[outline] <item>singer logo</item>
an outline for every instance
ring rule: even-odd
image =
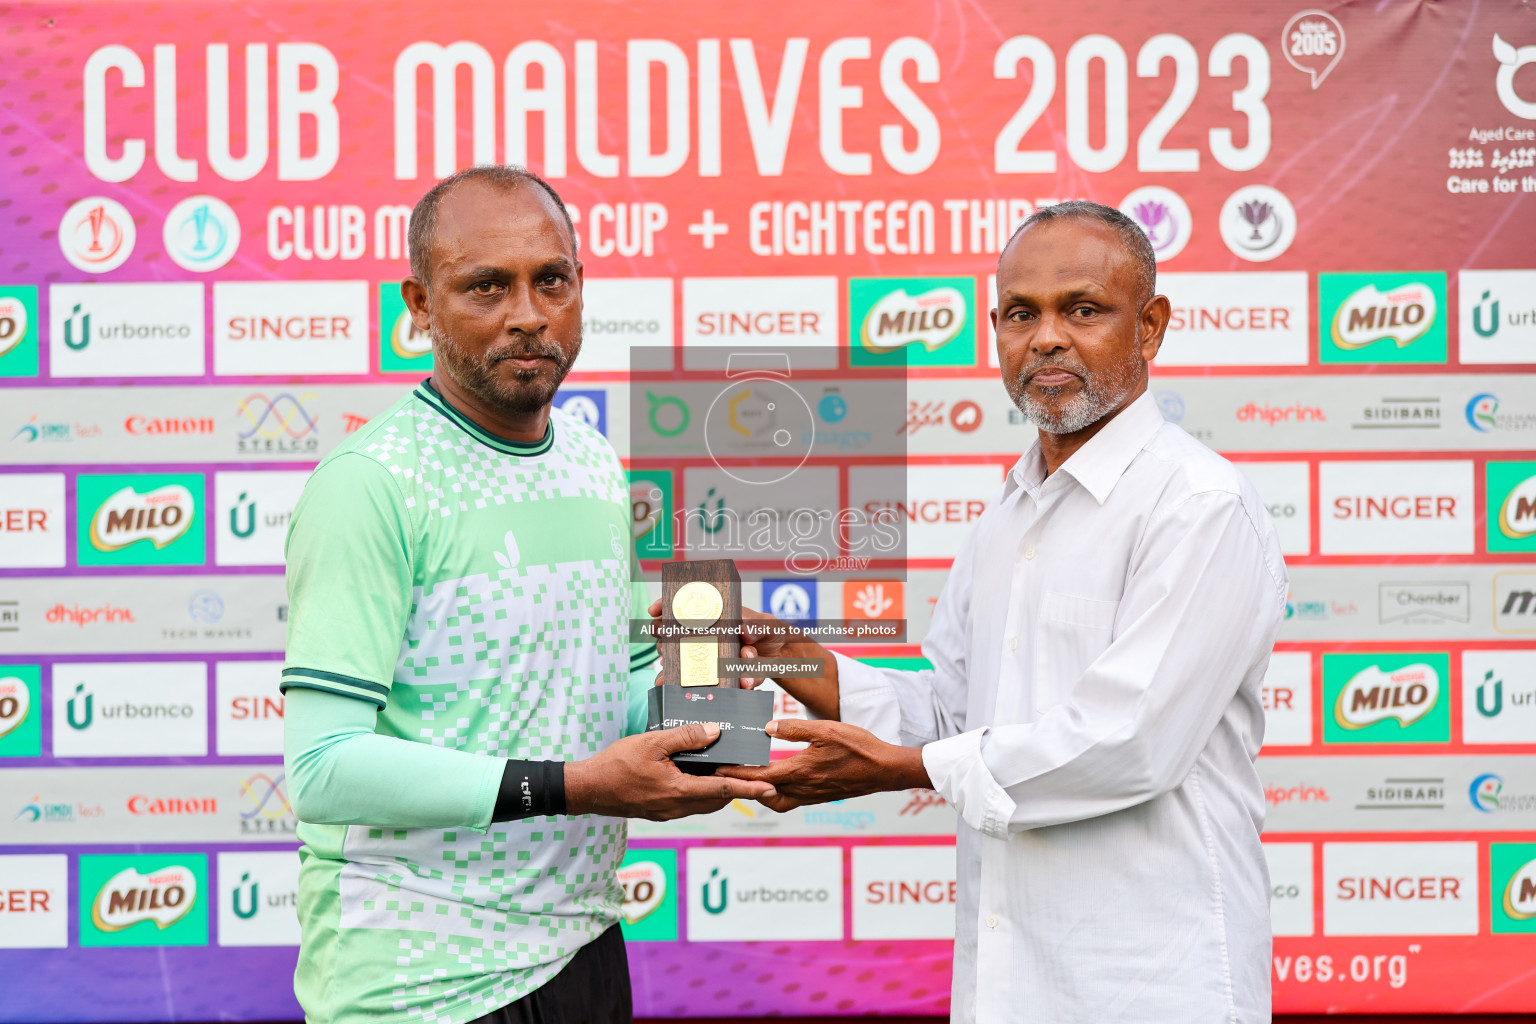
[[[103,932],[118,932],[139,923],[152,921],[162,931],[186,917],[195,904],[198,892],[198,878],[190,868],[177,865],[171,865],[145,875],[130,867],[112,876],[98,892],[92,904],[91,913],[92,923]]]
[[[164,548],[186,533],[194,519],[195,506],[191,492],[185,486],[169,485],[140,494],[131,487],[125,487],[112,494],[97,510],[92,518],[90,530],[90,542],[96,550],[104,552],[117,551],[142,540],[149,540],[157,549]]]

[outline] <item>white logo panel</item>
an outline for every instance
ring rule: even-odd
[[[857,939],[954,939],[956,926],[957,866],[955,846],[949,844],[916,846],[860,846],[852,848],[852,938]]]
[[[839,278],[829,277],[726,277],[684,278],[682,285],[683,318],[682,339],[686,348],[828,348],[826,360],[816,362],[822,368],[835,368],[839,338]],[[723,367],[723,361],[697,353],[684,352],[687,368]]]
[[[907,558],[953,558],[976,522],[1000,492],[1004,471],[1000,465],[928,466],[908,466],[905,471],[905,489],[893,485],[890,474],[902,471],[881,467],[853,467],[849,472],[850,506],[869,516],[893,515],[895,528],[905,532]]]
[[[662,347],[672,345],[674,336],[673,278],[598,278],[586,277],[583,286],[583,331],[582,350],[573,368],[580,371],[629,371],[631,347]]]
[[[219,755],[282,755],[285,699],[279,690],[282,663],[281,658],[249,661],[219,662],[215,664],[217,751]]]
[[[1266,723],[1263,747],[1294,746],[1309,746],[1312,742],[1312,658],[1309,652],[1273,652],[1260,690]]]
[[[1283,554],[1307,555],[1311,549],[1309,464],[1303,462],[1241,462],[1235,464],[1252,482],[1274,524]]]
[[[57,568],[65,565],[65,485],[63,474],[0,474],[0,568]]]
[[[1172,306],[1169,326],[1154,364],[1158,366],[1305,366],[1308,360],[1309,330],[1307,274],[1303,271],[1289,272],[1158,273],[1158,291],[1168,297]]]
[[[215,562],[219,565],[283,565],[286,538],[293,511],[310,473],[306,471],[228,472],[215,472],[216,529],[215,542]]]
[[[1461,270],[1458,276],[1459,298],[1459,361],[1464,364],[1536,364],[1536,270]]]
[[[291,374],[363,374],[368,372],[369,292],[367,281],[275,281],[271,282],[217,282],[213,285],[215,374],[221,375],[284,376]]]
[[[690,847],[687,852],[688,905],[687,928],[688,941],[837,941],[843,939],[843,871],[841,847]]]
[[[1273,935],[1283,937],[1312,936],[1315,931],[1313,869],[1313,845],[1309,843],[1266,843],[1264,849],[1270,878],[1271,892],[1270,907]]]
[[[57,757],[170,756],[207,756],[207,670],[203,662],[98,663],[56,664],[52,672],[53,752]]]
[[[1364,843],[1323,843],[1324,934],[1328,936],[1427,935],[1474,935],[1478,933],[1479,912],[1477,842],[1370,842]]]
[[[202,376],[206,370],[204,289],[202,283],[172,283],[54,284],[49,288],[49,331],[50,375],[56,378],[85,377],[177,377]]]
[[[1462,653],[1462,708],[1463,742],[1470,744],[1512,743],[1536,744],[1536,650],[1467,650]]]
[[[1473,465],[1470,461],[1438,460],[1406,461],[1321,462],[1319,469],[1320,553],[1327,555],[1426,554],[1472,554],[1474,530]]]
[[[0,948],[67,948],[68,918],[68,876],[67,857],[62,854],[0,856]]]
[[[275,852],[222,852],[217,855],[218,885],[218,944],[222,946],[299,946],[300,928],[296,907],[300,860],[296,851]]]

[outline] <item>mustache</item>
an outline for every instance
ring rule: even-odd
[[[566,352],[553,342],[541,341],[531,335],[518,339],[514,339],[487,350],[484,359],[484,364],[489,367],[508,359],[547,358],[562,366],[566,363]]]
[[[1025,384],[1037,374],[1046,370],[1062,370],[1073,373],[1085,381],[1089,378],[1088,368],[1084,365],[1070,359],[1059,357],[1048,357],[1037,360],[1021,369],[1018,376],[1019,384]]]

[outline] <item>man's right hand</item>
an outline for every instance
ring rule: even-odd
[[[719,738],[719,725],[693,723],[672,729],[662,730],[622,738],[592,758],[568,763],[565,768],[566,810],[571,815],[587,813],[661,821],[719,810],[735,799],[756,800],[773,798],[775,792],[771,784],[713,776],[694,776],[684,773],[669,759],[670,754],[705,747]]]

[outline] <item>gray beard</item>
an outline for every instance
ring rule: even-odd
[[[504,342],[491,349],[478,362],[457,342],[434,325],[428,330],[432,340],[435,365],[450,377],[462,388],[485,404],[509,415],[527,415],[549,405],[570,368],[572,360],[555,344]],[[495,374],[494,366],[508,356],[528,354],[547,356],[554,361],[553,373],[542,369],[515,371],[513,384]]]
[[[1025,368],[1017,377],[1006,382],[1007,391],[1017,408],[1042,432],[1058,435],[1074,434],[1096,423],[1115,410],[1134,389],[1138,382],[1137,366],[1140,360],[1133,360],[1102,374],[1091,374],[1083,364],[1047,360],[1043,365],[1060,367],[1078,374],[1083,382],[1082,389],[1072,398],[1053,409],[1040,401],[1025,388],[1025,376],[1043,364],[1037,363]],[[1051,397],[1059,395],[1064,389],[1042,387],[1038,390]]]

